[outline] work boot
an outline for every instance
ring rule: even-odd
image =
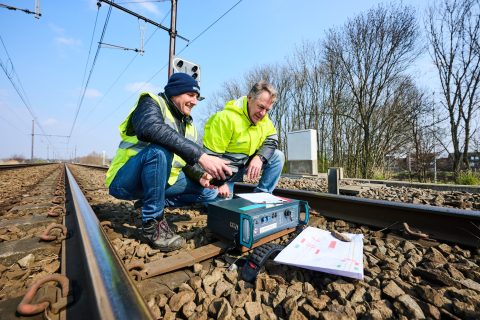
[[[184,246],[186,242],[184,238],[174,233],[170,228],[164,217],[159,220],[154,220],[156,219],[149,220],[143,223],[143,236],[153,248],[158,249],[163,252],[168,252],[180,249]]]

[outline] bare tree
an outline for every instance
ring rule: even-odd
[[[467,156],[472,135],[472,122],[477,114],[480,103],[479,89],[480,79],[480,48],[479,44],[480,30],[480,2],[476,0],[442,0],[440,4],[436,4],[429,8],[427,21],[425,22],[430,46],[430,53],[438,72],[443,95],[442,104],[446,109],[448,113],[453,152],[453,171],[457,179],[461,170],[469,167]]]
[[[420,90],[411,82],[405,84],[403,98],[408,106],[409,114],[409,126],[410,132],[407,132],[407,140],[404,144],[404,149],[408,154],[409,157],[413,156],[413,169],[419,181],[426,182],[429,174],[432,170],[432,165],[437,156],[436,145],[437,144],[436,137],[439,136],[437,131],[433,100],[427,94],[425,90]]]
[[[334,166],[344,166],[347,174],[353,176],[354,171],[356,173],[358,168],[356,158],[356,141],[350,141],[350,136],[347,132],[353,133],[354,128],[358,128],[358,123],[356,120],[355,109],[351,107],[353,103],[346,89],[346,82],[345,77],[340,76],[341,62],[338,56],[334,55],[332,51],[324,50],[323,55],[323,69],[326,92],[325,112],[328,113],[330,120],[330,129],[331,163]],[[358,132],[355,136],[359,136]]]
[[[343,28],[336,30],[332,29],[328,34],[325,43],[327,54],[333,56],[338,60],[339,76],[344,77],[353,98],[353,106],[358,114],[358,120],[362,131],[361,174],[365,178],[371,176],[375,162],[374,154],[377,150],[376,136],[380,128],[373,128],[383,123],[377,116],[390,97],[388,90],[390,86],[405,70],[420,53],[416,42],[419,34],[414,12],[412,8],[401,6],[378,7],[349,20]]]
[[[327,136],[327,129],[329,119],[326,116],[324,108],[327,99],[325,83],[325,72],[322,60],[322,48],[320,42],[315,43],[305,41],[295,49],[293,54],[288,60],[288,66],[292,82],[290,113],[289,117],[293,120],[289,130],[315,129],[317,131],[318,151],[322,161],[326,153],[327,145],[330,135]]]

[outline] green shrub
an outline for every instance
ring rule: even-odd
[[[374,168],[372,171],[372,179],[377,180],[388,180],[392,178],[392,174],[382,168]]]
[[[469,170],[467,171],[462,171],[459,176],[458,179],[457,183],[463,185],[480,185],[480,179],[479,174]]]
[[[288,173],[288,161],[286,158],[284,165],[282,169],[282,172],[283,174]]]

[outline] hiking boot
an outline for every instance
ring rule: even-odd
[[[158,249],[163,252],[168,252],[180,249],[187,243],[184,238],[174,233],[170,228],[165,218],[161,218],[161,220],[155,220],[155,219],[144,222],[143,227],[143,236],[147,241],[153,248]]]

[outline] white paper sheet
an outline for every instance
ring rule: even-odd
[[[274,261],[285,264],[323,272],[363,280],[363,234],[356,234],[344,233],[352,239],[350,243],[341,241],[332,236],[330,232],[320,229],[312,227],[307,227],[284,249],[278,254]]]
[[[242,193],[240,194],[236,194],[237,196],[245,199],[250,201],[254,203],[261,203],[274,204],[286,202],[286,199],[281,198],[273,195],[269,193]]]

